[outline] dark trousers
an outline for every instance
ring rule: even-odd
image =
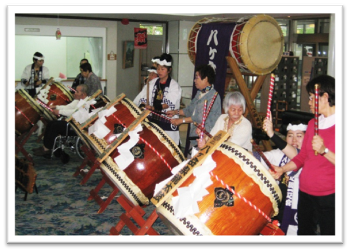
[[[299,190],[298,209],[298,235],[316,235],[317,225],[319,225],[321,235],[335,235],[335,194],[328,195],[324,196],[313,196],[303,192]]]
[[[26,89],[27,93],[33,98],[35,97],[36,93],[36,89]]]
[[[45,131],[43,143],[46,148],[48,149],[52,149],[55,139],[58,135],[61,135],[66,136],[67,125],[68,123],[64,120],[60,121],[50,121],[47,125]],[[76,135],[70,130],[68,130],[68,135]]]

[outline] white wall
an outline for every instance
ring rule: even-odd
[[[185,21],[171,21],[168,26],[169,28],[169,53],[173,56],[174,60],[173,74],[173,78],[177,80],[179,84],[182,88],[182,103],[186,106],[190,103],[192,95],[193,80],[194,74],[194,65],[190,60],[188,55],[187,46],[188,36],[195,22]]]

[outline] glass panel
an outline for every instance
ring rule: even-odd
[[[319,48],[317,56],[324,57],[328,57],[328,43],[319,43]]]
[[[17,35],[16,34],[15,39],[16,46],[15,57],[16,62],[15,75],[16,80],[20,79],[24,68],[28,65],[32,63],[33,54],[38,51],[44,55],[45,59],[44,66],[48,67],[51,77],[58,78],[61,72],[68,78],[75,78],[80,71],[79,66],[80,60],[83,58],[87,58],[91,64],[93,72],[99,77],[103,77],[103,39],[100,37],[88,38],[90,37],[62,37],[61,40],[56,40],[55,36],[39,36]]]
[[[298,20],[297,23],[297,34],[314,34],[315,32],[315,20]]]
[[[319,27],[320,25],[319,32],[320,33],[329,33],[330,22],[329,19],[320,19],[319,22]]]
[[[147,30],[147,34],[150,35],[163,35],[163,26],[161,25],[142,25],[141,23],[140,28],[146,28]]]

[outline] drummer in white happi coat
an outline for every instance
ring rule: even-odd
[[[145,108],[153,111],[156,113],[165,113],[170,110],[178,110],[180,107],[180,103],[182,90],[179,84],[175,80],[170,77],[170,75],[172,68],[172,56],[169,54],[163,53],[157,61],[158,64],[157,69],[158,78],[156,78],[149,82],[148,91],[147,90],[147,85],[145,85],[140,93],[136,97],[134,100],[134,103],[141,108]],[[170,121],[165,119],[158,116],[154,116],[149,119],[162,128],[169,137],[178,145],[180,144],[180,138],[178,126],[170,124]]]

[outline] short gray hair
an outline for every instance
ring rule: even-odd
[[[238,105],[242,106],[243,110],[243,113],[245,113],[246,105],[246,101],[244,97],[240,92],[236,91],[237,92],[231,92],[227,93],[224,99],[223,104],[223,108],[226,114],[231,105]]]
[[[82,90],[80,90],[84,93],[88,94],[89,90],[89,87],[85,84],[80,84],[77,86],[80,86]]]

